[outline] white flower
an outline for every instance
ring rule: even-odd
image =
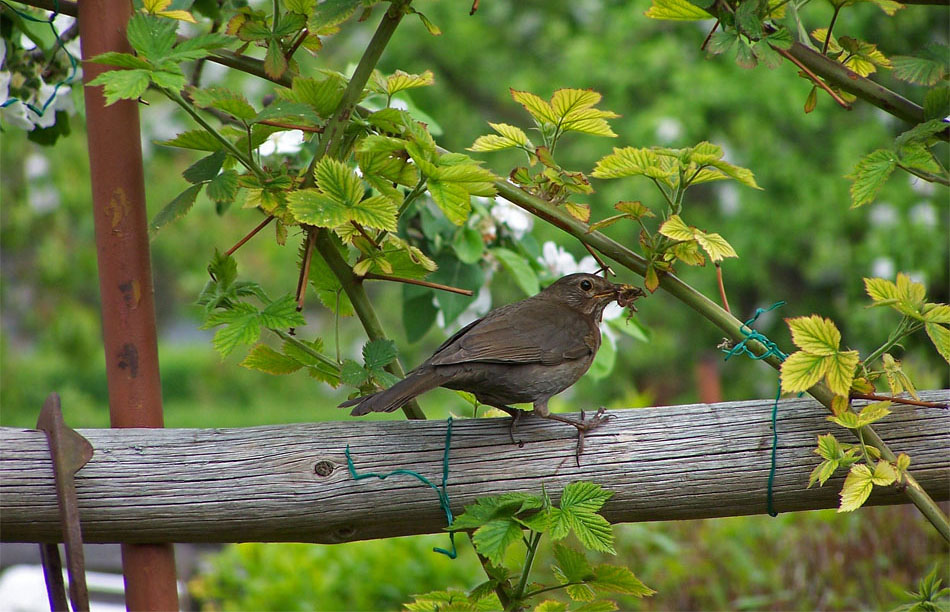
[[[910,217],[913,223],[924,225],[928,227],[934,227],[938,224],[936,209],[928,202],[924,201],[917,204],[910,210]]]
[[[28,109],[21,101],[17,100],[11,101],[5,99],[2,104],[8,102],[10,103],[0,107],[0,118],[6,123],[12,126],[29,131],[33,129],[34,125],[28,115]]]
[[[871,276],[879,278],[890,279],[894,277],[895,273],[895,263],[891,258],[882,256],[874,259],[871,266]]]
[[[547,241],[542,247],[542,258],[538,260],[553,276],[558,277],[579,272],[595,273],[598,269],[598,265],[592,256],[586,256],[577,262],[572,254],[568,252],[562,247],[551,241]]]
[[[70,86],[63,84],[56,86],[43,83],[40,87],[33,99],[32,106],[42,112],[38,113],[31,109],[28,110],[28,116],[37,127],[46,128],[53,126],[56,120],[55,116],[57,111],[64,111],[70,114],[74,113],[75,109],[70,92]]]
[[[266,157],[275,154],[293,154],[299,152],[304,140],[304,133],[300,130],[289,130],[280,132],[273,134],[261,145],[259,150],[261,155]]]
[[[533,217],[518,207],[505,200],[497,199],[491,209],[491,214],[496,222],[507,227],[516,239],[521,239],[533,226]]]
[[[663,117],[658,122],[655,132],[657,139],[666,143],[671,143],[677,140],[682,135],[682,124],[678,119],[670,117]]]
[[[878,202],[870,209],[869,221],[872,225],[885,228],[894,226],[897,222],[897,211],[894,206],[886,202]]]

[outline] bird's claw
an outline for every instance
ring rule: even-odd
[[[587,419],[584,411],[581,411],[581,418],[578,420],[554,414],[550,414],[546,417],[572,425],[578,430],[578,440],[576,450],[576,462],[578,467],[580,467],[580,458],[583,453],[586,432],[591,431],[615,416],[611,414],[605,414],[606,410],[605,407],[600,407],[593,417]]]

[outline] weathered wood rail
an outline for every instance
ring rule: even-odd
[[[294,541],[332,543],[439,531],[446,523],[434,492],[411,477],[353,480],[347,470],[343,451],[349,444],[358,472],[386,472],[400,468],[414,470],[437,483],[441,477],[446,421],[349,421],[228,429],[109,429],[79,430],[96,448],[92,460],[75,476],[84,538],[88,542],[137,542]],[[604,509],[611,522],[648,521],[765,513],[771,439],[771,400],[741,402],[614,411],[616,418],[589,435],[580,469],[574,463],[575,437],[571,427],[535,418],[524,418],[518,433],[524,447],[509,443],[506,419],[456,420],[452,429],[449,492],[454,513],[478,497],[508,491],[540,491],[542,484],[555,496],[572,480],[592,480],[616,492]],[[0,541],[54,541],[60,538],[52,469],[44,434],[34,430],[0,428]],[[781,512],[836,507],[843,476],[836,477],[821,488],[806,489],[808,475],[819,460],[813,452],[818,434],[834,431],[842,441],[850,434],[826,421],[826,410],[811,399],[782,400],[778,414],[778,467],[774,484],[776,509]],[[950,499],[950,411],[897,405],[893,413],[874,427],[896,453],[905,452],[913,458],[912,471],[934,500]],[[893,487],[875,489],[869,504],[906,503],[906,498]],[[925,399],[948,402],[950,390],[922,392]]]

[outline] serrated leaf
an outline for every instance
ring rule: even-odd
[[[785,319],[791,332],[793,343],[803,350],[816,355],[832,355],[837,353],[841,338],[840,333],[834,323],[829,319],[814,315],[803,317]]]
[[[232,309],[216,312],[209,316],[202,327],[207,328],[225,325],[215,333],[212,343],[216,350],[224,357],[228,356],[239,344],[250,344],[257,341],[262,331],[257,309],[251,305],[243,302],[235,303]]]
[[[826,417],[828,420],[848,429],[858,429],[861,425],[860,415],[850,411],[848,412],[844,412],[838,415]]]
[[[554,600],[546,600],[541,602],[534,608],[533,612],[567,612],[568,608],[566,603]]]
[[[304,325],[306,322],[301,313],[297,311],[297,304],[294,296],[289,293],[275,300],[263,308],[260,313],[260,320],[262,325],[272,329],[289,328]]]
[[[483,238],[480,232],[473,228],[466,226],[462,226],[457,232],[452,244],[454,252],[463,263],[472,264],[480,261],[485,251],[485,246]]]
[[[590,579],[594,577],[593,569],[586,557],[583,553],[561,543],[554,544],[554,555],[559,573],[558,579],[563,584],[570,582],[581,582]]]
[[[150,70],[152,69],[152,65],[144,59],[127,53],[116,52],[112,51],[97,55],[85,61],[123,68]]]
[[[434,82],[434,76],[431,70],[427,70],[421,74],[411,74],[398,70],[391,76],[387,77],[386,82],[386,93],[390,96],[404,90],[432,85]]]
[[[378,195],[363,200],[348,208],[347,214],[349,219],[358,223],[365,227],[395,232],[397,228],[397,219],[398,207],[388,196]]]
[[[718,233],[711,233],[697,232],[696,239],[700,247],[708,254],[710,259],[714,262],[718,262],[727,257],[739,257],[732,246]]]
[[[716,55],[728,52],[737,43],[737,37],[736,33],[729,31],[717,31],[711,35],[705,49],[710,53]]]
[[[862,506],[869,496],[873,488],[872,472],[866,465],[860,464],[855,464],[851,468],[840,493],[841,502],[837,511],[842,512],[852,511]]]
[[[289,211],[299,223],[320,227],[333,228],[346,223],[349,219],[346,206],[315,189],[301,189],[287,195]]]
[[[187,168],[183,173],[183,177],[189,182],[194,184],[212,180],[219,172],[226,156],[225,151],[221,150],[213,153],[199,160]]]
[[[253,348],[239,365],[246,368],[256,370],[275,375],[283,375],[292,373],[300,369],[304,365],[296,360],[279,352],[264,344],[258,344]]]
[[[330,157],[325,156],[319,161],[314,170],[317,186],[323,193],[344,205],[354,205],[362,199],[364,192],[364,187],[362,181],[348,165]]]
[[[815,453],[827,460],[832,460],[840,458],[842,454],[842,450],[840,444],[833,434],[824,434],[818,436],[818,444]]]
[[[479,553],[486,557],[493,563],[497,565],[502,564],[506,550],[513,543],[520,540],[522,536],[522,527],[512,519],[497,519],[487,522],[476,530],[472,537],[472,541]]]
[[[872,478],[873,484],[879,486],[887,486],[896,482],[898,475],[897,471],[892,464],[885,460],[881,460],[876,463]]]
[[[507,124],[499,123],[488,123],[498,134],[493,134],[480,136],[468,150],[483,152],[487,152],[501,150],[518,146],[531,146],[526,134],[519,128]]]
[[[573,217],[585,223],[589,221],[591,212],[589,204],[580,204],[568,201],[564,203],[565,210]]]
[[[655,151],[643,148],[625,147],[623,148],[614,148],[612,153],[604,157],[597,162],[591,176],[605,179],[641,175],[645,175],[652,178],[664,178],[671,177],[675,174],[671,166],[665,168]]]
[[[843,351],[824,358],[828,361],[828,368],[826,374],[826,381],[829,388],[832,392],[838,395],[847,395],[850,389],[855,370],[860,360],[859,355],[857,351]]]
[[[829,362],[824,356],[812,354],[804,351],[793,352],[781,365],[781,387],[784,392],[801,392],[806,391],[816,384],[823,378],[829,367]]]
[[[879,191],[896,167],[897,159],[893,152],[885,149],[879,149],[861,159],[856,166],[853,172],[846,177],[853,181],[850,189],[851,201],[851,208],[856,208],[873,201]]]
[[[863,408],[859,414],[859,426],[864,426],[872,424],[892,413],[889,409],[891,405],[891,401],[880,401],[868,405]]]
[[[469,192],[459,183],[434,180],[430,179],[427,184],[428,191],[437,205],[449,221],[456,225],[463,225],[471,213],[471,202]]]
[[[207,184],[206,195],[212,200],[216,202],[231,202],[235,199],[238,189],[238,174],[233,170],[225,170],[217,175]]]
[[[882,302],[895,303],[901,299],[895,283],[885,279],[879,278],[864,278],[865,289],[870,298],[876,302]]]
[[[211,151],[218,151],[224,147],[212,134],[204,130],[190,130],[182,133],[169,140],[161,141],[157,141],[160,145],[176,147],[196,150]]]
[[[933,86],[942,80],[947,75],[947,61],[937,61],[933,59],[908,56],[895,56],[891,58],[893,74],[897,79],[920,85]]]
[[[102,73],[87,84],[91,86],[104,85],[103,91],[107,107],[121,99],[136,99],[142,95],[149,85],[151,73],[149,70],[137,69],[129,70],[115,70]]]
[[[673,214],[659,227],[659,233],[674,240],[688,241],[695,239],[694,230],[685,223],[680,216]]]
[[[362,350],[362,354],[365,366],[370,370],[382,368],[395,360],[397,353],[395,342],[389,339],[376,339],[365,344]]]
[[[178,25],[175,21],[155,17],[136,12],[129,20],[126,27],[126,35],[129,42],[136,51],[154,64],[159,62],[169,55],[176,41],[176,33]]]
[[[628,568],[609,564],[599,564],[593,568],[594,578],[589,584],[599,591],[624,594],[639,597],[649,596],[657,592],[647,586]]]
[[[611,525],[605,518],[598,514],[575,511],[567,513],[569,525],[582,545],[589,549],[610,554],[616,554],[613,544],[613,535]]]
[[[499,247],[490,249],[490,251],[513,277],[517,284],[527,296],[532,296],[536,294],[540,291],[540,287],[537,275],[526,259],[513,251]]]
[[[184,216],[191,208],[194,204],[197,196],[203,186],[201,183],[197,185],[193,185],[181,193],[173,200],[158,212],[149,224],[149,235],[152,237],[161,229],[166,225]]]
[[[291,92],[288,97],[293,101],[309,105],[321,117],[327,118],[336,110],[343,95],[346,85],[345,80],[338,75],[332,74],[323,79],[318,79],[302,77],[295,77],[292,82]]]
[[[340,376],[342,383],[355,387],[360,387],[366,383],[369,378],[369,374],[365,368],[353,360],[345,359],[342,365]]]
[[[298,344],[290,340],[285,340],[281,347],[284,355],[304,365],[312,366],[321,363],[318,359],[309,352],[298,346]],[[298,340],[303,345],[318,353],[323,352],[323,342],[319,337],[312,341]]]
[[[549,103],[538,96],[529,92],[510,89],[510,92],[514,100],[522,105],[535,119],[540,124],[548,123],[553,124],[557,123],[558,117]]]
[[[604,489],[598,484],[582,481],[569,483],[563,491],[559,507],[563,510],[589,512],[597,512],[615,492]]]
[[[686,0],[653,0],[651,7],[644,13],[647,17],[659,20],[700,20],[713,19],[713,17],[707,12]]]
[[[950,328],[944,326],[939,324],[929,322],[925,324],[925,329],[927,334],[942,357],[950,364]]]
[[[807,488],[810,488],[816,481],[821,486],[831,477],[838,468],[840,464],[838,460],[831,459],[833,460],[824,460],[810,473]]]

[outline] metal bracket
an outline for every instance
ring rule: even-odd
[[[54,472],[54,477],[65,546],[69,584],[69,599],[75,612],[89,611],[89,598],[85,578],[83,546],[77,496],[74,475],[92,458],[94,450],[89,441],[64,424],[59,395],[52,392],[45,401],[37,422],[37,428],[47,435]],[[41,543],[40,547],[50,605],[53,612],[69,612],[63,583],[62,566],[57,543]]]

